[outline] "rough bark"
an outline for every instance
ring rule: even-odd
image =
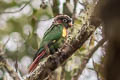
[[[25,80],[39,80],[37,79],[44,80],[47,76],[48,78],[48,75],[63,63],[78,49],[83,45],[86,40],[90,37],[95,30],[100,24],[100,20],[95,17],[90,17],[89,19],[90,23],[88,26],[87,22],[88,24],[87,20],[85,24],[84,23],[79,33],[78,32],[78,36],[69,43],[71,44],[66,43],[58,52],[54,53],[54,55],[50,56],[46,62],[42,65],[37,68],[38,69],[34,71],[31,75],[32,76],[27,77],[27,79]]]
[[[70,43],[65,43],[64,46],[57,52],[53,54],[55,55],[50,56],[44,64],[37,67],[37,68],[30,76],[25,79],[27,80],[39,80],[37,79],[44,80],[47,76],[48,78],[49,73],[50,75],[52,71],[53,71],[67,60],[75,51],[81,47],[84,43],[92,34],[95,30],[100,24],[100,20],[96,17],[91,15],[92,13],[92,11],[90,11],[89,16],[88,16],[86,21],[85,24],[83,24],[81,29],[78,33],[77,37],[75,37],[72,41],[71,39]],[[92,10],[95,8],[93,6],[92,9],[89,10]],[[88,23],[89,21],[89,25]]]

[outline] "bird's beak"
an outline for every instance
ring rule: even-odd
[[[71,21],[70,23],[67,24],[71,27],[73,26],[72,22]]]

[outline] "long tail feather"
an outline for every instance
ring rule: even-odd
[[[40,59],[45,55],[46,51],[44,49],[36,58],[30,66],[28,72],[30,73],[31,72],[36,68],[39,63]]]

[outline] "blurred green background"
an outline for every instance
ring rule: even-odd
[[[32,59],[35,53],[39,47],[40,46],[39,44],[43,36],[45,31],[50,27],[55,16],[59,14],[66,14],[72,17],[73,10],[75,6],[74,4],[74,0],[30,0],[0,0],[0,44],[1,48],[6,43],[5,48],[4,50],[7,57],[7,59],[10,64],[10,65],[14,67],[16,59],[17,59],[18,63],[18,69],[22,75],[23,75],[27,74],[28,68],[32,61]],[[79,66],[81,65],[82,59],[86,54],[89,49],[89,48],[93,47],[96,43],[95,39],[97,39],[99,41],[101,38],[101,32],[99,28],[92,37],[91,39],[86,42],[81,49],[78,50],[75,55],[74,55],[62,66],[56,70],[57,75],[54,80],[58,79],[57,80],[63,79],[61,80],[72,80],[72,77],[77,74],[78,71],[80,67]],[[90,3],[92,3],[88,0],[78,0],[77,4],[76,5],[75,20],[74,27],[75,28],[70,30],[71,35],[69,36],[74,37],[80,28],[81,25],[82,19],[84,15],[79,13],[83,10],[85,10],[84,7],[78,2],[83,2],[87,1]],[[85,73],[84,77],[86,78],[83,80],[96,80],[96,75],[95,71],[91,71],[90,73],[92,73],[93,77],[89,74],[89,75]],[[0,78],[1,80],[5,79],[8,74],[1,68],[0,69]],[[102,51],[100,50],[96,53],[100,53]],[[89,67],[91,67],[92,63],[91,62]],[[100,56],[102,55],[97,55],[97,57]],[[99,62],[99,58],[97,58],[98,60]]]

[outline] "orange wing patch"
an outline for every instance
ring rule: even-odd
[[[62,36],[65,37],[67,36],[67,32],[66,28],[63,28]]]

